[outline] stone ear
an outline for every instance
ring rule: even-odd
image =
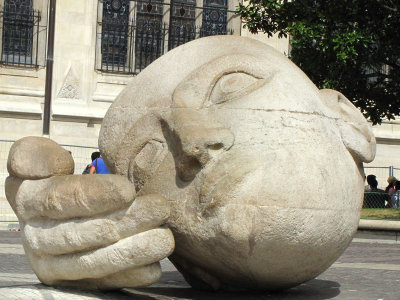
[[[361,113],[344,95],[337,91],[328,89],[320,90],[321,99],[326,105],[328,109],[327,116],[336,119],[343,143],[351,154],[356,162],[370,162],[374,159],[376,152],[376,141],[370,125]]]

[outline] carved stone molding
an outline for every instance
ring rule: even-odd
[[[57,96],[59,98],[76,99],[80,99],[82,98],[81,94],[82,95],[79,81],[75,74],[74,73],[72,67],[71,67],[68,72],[63,84]]]

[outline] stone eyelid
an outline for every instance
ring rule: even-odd
[[[213,104],[222,104],[226,102],[234,100],[252,92],[252,91],[256,90],[262,86],[272,78],[272,76],[265,78],[257,76],[245,71],[239,71],[227,71],[222,74],[214,79],[207,94],[206,99],[203,106],[209,106]],[[223,85],[228,81],[228,87]]]
[[[257,58],[251,55],[237,54],[232,54],[219,57],[201,66],[189,74],[176,88],[172,97],[172,107],[176,108],[181,107],[199,108],[206,107],[216,104],[221,104],[229,100],[235,99],[244,94],[248,94],[271,80],[277,72],[272,66],[265,69],[265,63],[263,63]],[[221,99],[219,99],[215,93],[224,80],[236,82],[241,80],[241,85],[234,91],[235,85],[232,85],[233,89],[227,92],[223,88],[220,92]]]

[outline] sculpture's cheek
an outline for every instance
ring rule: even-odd
[[[200,206],[204,214],[208,214],[210,210],[230,204],[235,205],[256,205],[269,207],[318,209],[322,210],[327,209],[356,210],[360,207],[359,193],[363,188],[362,175],[352,157],[337,136],[335,143],[328,142],[317,144],[311,146],[305,143],[296,143],[278,151],[264,147],[263,151],[253,152],[251,148],[244,150],[233,150],[222,158],[211,168],[205,171],[204,179],[200,186]]]
[[[239,279],[236,274],[246,274],[247,284],[264,288],[266,283],[287,287],[312,278],[322,272],[337,259],[348,245],[357,226],[358,215],[351,212],[346,212],[331,210],[244,206],[228,206],[221,211],[219,227],[220,231],[215,234],[215,240],[223,241],[219,245],[210,243],[207,248],[213,249],[215,257],[223,257],[225,262],[230,261],[230,265],[235,273],[221,264],[215,271],[226,273],[226,277],[230,278],[233,282]],[[300,272],[292,272],[296,269]]]
[[[287,148],[275,151],[266,146],[262,150],[249,148],[245,150],[232,149],[208,170],[204,170],[197,215],[195,213],[196,203],[187,202],[180,206],[180,211],[191,212],[183,214],[178,218],[180,225],[176,226],[177,239],[176,252],[214,275],[221,274],[234,285],[240,282],[243,286],[265,288],[267,284],[276,287],[288,287],[312,278],[325,270],[344,251],[356,230],[363,196],[363,179],[355,162],[342,143],[339,136],[327,139],[314,133],[312,145],[299,142],[287,144]],[[182,228],[186,221],[186,228]]]

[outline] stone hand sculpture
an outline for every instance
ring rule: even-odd
[[[38,278],[45,284],[50,285],[108,289],[143,286],[157,282],[161,275],[161,269],[158,261],[168,256],[173,251],[174,241],[170,229],[160,227],[169,216],[169,209],[164,198],[156,195],[137,197],[133,185],[124,177],[117,175],[71,175],[75,169],[71,154],[51,140],[39,137],[26,137],[14,143],[9,153],[8,168],[10,175],[6,180],[6,196],[19,219],[22,230],[23,245],[29,261]]]
[[[285,57],[265,44],[246,38],[230,36],[217,36],[196,40],[179,47],[159,58],[132,80],[116,99],[106,114],[100,133],[99,146],[103,156],[112,173],[119,174],[120,185],[111,188],[117,195],[109,201],[127,204],[134,196],[125,196],[128,190],[132,190],[127,181],[122,181],[121,176],[127,178],[135,187],[137,200],[148,195],[159,195],[156,202],[148,204],[156,211],[165,206],[160,199],[165,199],[171,213],[165,222],[174,234],[175,249],[170,259],[193,287],[213,289],[279,289],[291,287],[313,278],[329,267],[340,255],[349,244],[357,228],[363,196],[363,162],[370,162],[375,156],[375,139],[368,124],[359,111],[341,93],[330,90],[318,90],[305,74]],[[57,255],[59,246],[66,247],[68,234],[64,231],[44,246],[39,246],[35,240],[28,250],[51,251],[51,255]],[[31,231],[25,224],[24,232],[26,244],[35,236],[33,228],[48,236],[46,230],[53,225],[34,224]],[[163,256],[171,250],[171,239],[166,233],[165,239],[148,238],[149,243],[164,248]],[[76,215],[76,209],[58,221],[60,227],[72,226],[84,216]],[[78,195],[70,206],[81,207],[79,198],[88,199],[83,206],[89,215],[92,210],[89,188],[85,196]],[[18,198],[25,181],[19,188],[15,201],[20,217],[29,225],[30,211],[19,209]],[[56,215],[61,208],[46,199],[45,206],[49,215]],[[104,212],[101,220],[105,222],[122,207],[117,205]],[[39,199],[43,198],[44,188],[34,181]],[[112,241],[108,240],[104,244],[117,245],[122,238],[117,235]],[[77,182],[82,188],[88,184],[82,176],[78,177]],[[66,187],[73,184],[60,177],[60,184]],[[100,287],[104,284],[101,279],[89,281]],[[50,274],[46,278],[48,283],[58,282]],[[70,256],[69,262],[79,261],[80,257]],[[160,217],[153,228],[163,223],[164,217]],[[78,235],[82,233],[77,226],[73,232]],[[163,255],[155,256],[152,261],[157,261]],[[103,269],[99,260],[98,269]]]

